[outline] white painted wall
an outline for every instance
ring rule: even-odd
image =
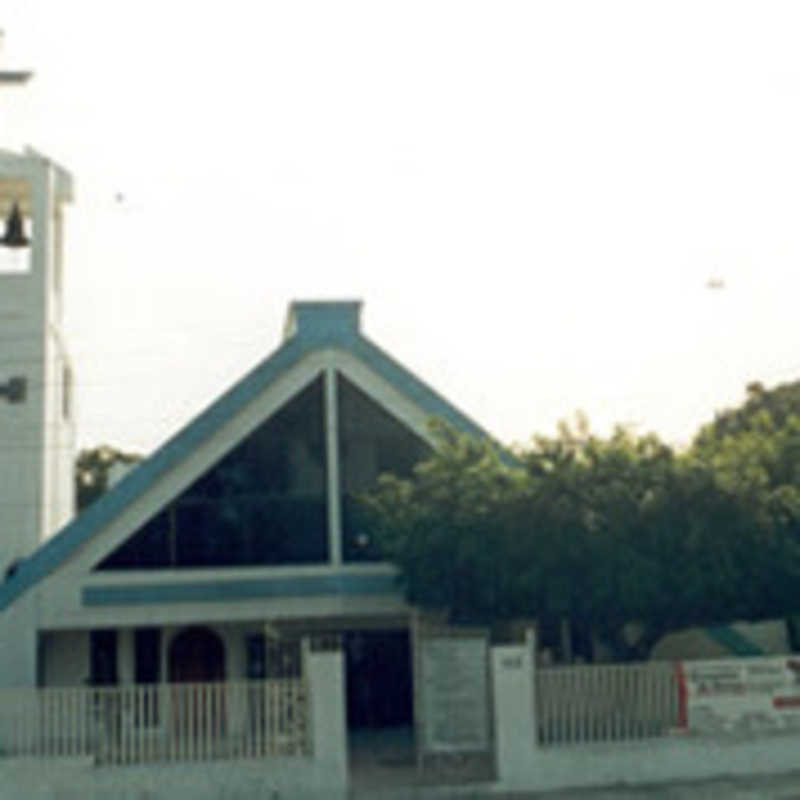
[[[32,153],[18,156],[3,151],[0,155],[0,211],[5,215],[9,202],[20,200],[24,215],[34,218],[29,271],[17,274],[0,274],[0,383],[16,375],[27,379],[27,397],[24,403],[12,405],[0,398],[0,439],[4,443],[0,455],[0,579],[10,562],[29,554],[72,515],[74,507],[71,475],[74,440],[73,422],[61,413],[63,365],[67,358],[61,330],[61,296],[54,279],[54,267],[58,260],[53,252],[55,216],[60,214],[60,205],[70,194],[69,177],[42,157]]]
[[[82,686],[87,685],[90,674],[89,651],[89,631],[59,631],[43,633],[42,638],[43,676],[45,686]]]
[[[90,647],[88,630],[70,630],[66,631],[48,631],[43,636],[44,686],[84,686],[90,675]],[[225,646],[226,680],[244,680],[247,676],[247,663],[246,640],[249,635],[264,633],[264,619],[256,621],[246,621],[234,623],[205,623],[203,624],[219,636]],[[117,636],[117,658],[119,685],[131,685],[135,683],[135,645],[134,628],[119,628]],[[169,673],[169,651],[174,638],[188,627],[183,625],[167,625],[162,628],[161,643],[161,672],[162,682],[167,682]],[[331,680],[344,679],[336,674],[337,666],[331,665]],[[320,654],[319,658],[325,662],[325,654]]]
[[[524,792],[623,784],[642,784],[702,779],[723,776],[773,774],[797,770],[797,754],[800,750],[800,735],[772,734],[715,738],[684,734],[633,742],[607,742],[600,744],[540,747],[537,742],[533,690],[536,666],[531,656],[532,649],[529,644],[493,648],[492,656],[498,779],[497,790]]]
[[[339,651],[333,652],[310,653],[307,661],[309,683],[311,698],[311,724],[314,761],[327,773],[332,788],[345,787],[348,780],[346,715],[345,698],[345,675],[343,654]]]
[[[88,759],[0,759],[0,799],[22,797],[38,800],[57,796],[63,800],[98,800],[113,796],[117,800],[137,800],[145,796],[152,800],[216,800],[222,798],[264,798],[268,800],[343,800],[347,795],[347,749],[345,729],[343,654],[336,652],[312,653],[308,658],[312,719],[312,754],[308,757],[277,757],[263,759],[96,768]]]
[[[0,613],[0,688],[11,688],[37,686],[37,598],[35,592],[30,592],[11,607]]]
[[[155,625],[219,624],[237,620],[256,623],[268,619],[355,617],[406,614],[410,611],[399,591],[380,595],[291,597],[262,598],[242,601],[89,607],[82,604],[82,589],[93,586],[194,582],[211,580],[215,583],[262,577],[340,573],[395,574],[393,567],[378,564],[324,565],[306,567],[199,570],[93,572],[93,566],[149,518],[324,370],[340,369],[380,403],[388,407],[417,434],[428,439],[427,415],[353,357],[335,348],[314,352],[277,380],[236,417],[228,421],[216,435],[200,445],[110,523],[68,561],[36,587],[36,614],[28,619],[33,629],[50,631]],[[21,519],[11,519],[8,526],[12,531],[23,530],[23,517],[30,522],[34,507],[41,518],[56,519],[60,514],[51,509],[45,516],[37,497],[25,498],[25,491],[36,484],[34,476],[42,471],[42,446],[32,439],[20,451],[35,455],[26,462],[16,459],[13,468],[0,460],[0,488],[19,480],[12,490],[16,500],[3,507],[16,508]],[[15,421],[15,428],[31,432],[38,424]],[[60,399],[54,393],[47,408],[60,410]],[[6,637],[5,617],[0,614],[0,638]],[[67,450],[52,440],[44,449]],[[46,492],[42,485],[33,494]],[[58,485],[54,477],[48,485]]]

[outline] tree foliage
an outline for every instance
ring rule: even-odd
[[[722,485],[742,496],[758,511],[763,525],[782,525],[797,528],[800,517],[800,381],[767,391],[759,382],[747,386],[747,398],[742,407],[718,414],[714,422],[702,428],[693,442],[692,453],[714,471]]]
[[[780,440],[766,445],[763,427],[747,428],[736,448],[724,434],[719,447],[699,443],[713,436],[708,432],[691,452],[677,454],[653,435],[638,436],[620,427],[606,440],[592,435],[583,419],[572,427],[563,423],[556,438],[539,437],[511,461],[494,446],[437,425],[438,448],[419,466],[410,480],[385,475],[364,501],[384,555],[399,566],[410,603],[446,611],[452,621],[492,621],[522,617],[569,621],[577,629],[589,631],[609,645],[620,659],[643,658],[663,634],[686,627],[786,615],[797,603],[793,589],[800,574],[796,529],[776,524],[778,506],[788,519],[798,484],[792,460],[794,416],[786,414]],[[785,480],[776,492],[753,495],[752,488],[764,485],[763,475],[741,480],[741,459]]]
[[[125,467],[134,465],[143,458],[137,454],[125,452],[108,445],[101,445],[94,448],[82,450],[79,454],[75,464],[76,503],[78,511],[85,509],[109,488],[109,477],[114,467],[119,466]]]

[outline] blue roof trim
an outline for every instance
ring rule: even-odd
[[[358,332],[357,304],[348,303],[296,303],[291,313],[300,312],[297,332],[282,345],[163,445],[151,456],[142,462],[111,489],[20,564],[13,576],[0,586],[0,611],[4,610],[26,591],[52,573],[81,547],[99,533],[166,473],[184,460],[190,453],[213,435],[230,419],[242,410],[275,380],[313,352],[328,347],[338,347],[358,358],[431,416],[441,418],[458,429],[476,436],[490,438],[484,430],[382,350]]]
[[[231,581],[208,581],[183,583],[92,586],[83,588],[82,601],[84,606],[145,605],[156,604],[237,601],[257,599],[316,596],[398,595],[396,578],[391,575],[363,575],[345,574]]]

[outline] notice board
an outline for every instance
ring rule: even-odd
[[[423,747],[426,752],[462,752],[488,750],[490,745],[489,698],[487,676],[488,641],[482,637],[459,638],[435,637],[421,640],[421,662],[423,734]]]

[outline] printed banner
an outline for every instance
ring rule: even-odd
[[[754,731],[800,729],[800,656],[772,656],[766,657],[680,662],[678,670],[681,704],[681,722],[689,731],[708,732],[743,733]]]

